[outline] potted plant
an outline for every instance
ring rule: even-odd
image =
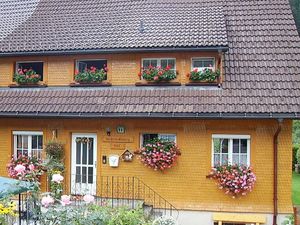
[[[108,71],[107,67],[105,67],[101,69],[97,69],[97,68],[93,66],[81,72],[80,73],[77,69],[75,72],[75,82],[80,83],[86,84],[89,83],[101,83],[102,81],[107,79],[107,71]]]
[[[140,155],[140,159],[142,163],[146,166],[155,170],[156,171],[158,170],[163,171],[175,165],[177,159],[181,154],[180,150],[177,145],[173,142],[161,139],[152,139],[144,146],[135,152]]]
[[[171,70],[171,68],[169,65],[164,68],[163,68],[159,66],[155,67],[151,65],[146,68],[142,68],[142,71],[138,74],[139,78],[144,80],[151,84],[167,83],[177,78],[177,74],[175,71]]]
[[[217,83],[219,79],[220,75],[220,70],[213,71],[212,69],[206,68],[202,70],[198,70],[196,67],[194,70],[187,74],[187,76],[189,79],[191,83]]]
[[[211,169],[210,174],[206,176],[208,178],[216,180],[219,189],[224,190],[225,194],[232,196],[232,198],[235,198],[239,196],[243,196],[247,195],[247,193],[252,191],[254,187],[254,185],[256,181],[256,177],[253,171],[252,167],[248,166],[238,165],[221,165],[223,166],[218,166]]]
[[[36,84],[41,80],[41,76],[38,74],[32,69],[20,69],[20,68],[16,71],[18,72],[14,74],[14,81],[20,85],[24,85],[29,84],[29,85]]]

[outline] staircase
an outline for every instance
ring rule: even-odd
[[[99,181],[99,176],[98,178],[96,187],[89,187],[88,190],[94,190],[94,193],[88,193],[83,189],[79,183],[76,187],[71,187],[72,195],[93,194],[97,203],[113,207],[127,207],[133,209],[140,207],[142,207],[144,211],[146,216],[153,218],[157,218],[161,216],[172,216],[177,219],[179,213],[177,209],[168,201],[137,177],[130,177],[108,176],[101,176]],[[76,202],[80,204],[81,199]],[[77,177],[78,180],[78,174]]]

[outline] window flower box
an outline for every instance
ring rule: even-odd
[[[218,86],[220,82],[220,70],[213,71],[212,69],[206,68],[202,70],[198,70],[196,67],[194,70],[187,74],[188,79],[189,77],[190,82],[187,84],[185,85],[190,86],[195,85],[195,86],[199,85],[200,86]]]
[[[107,79],[107,67],[101,69],[97,69],[97,68],[92,66],[90,69],[87,69],[82,72],[79,72],[77,69],[75,72],[75,82],[81,84],[98,84]]]
[[[170,69],[172,68],[169,65],[164,68],[163,68],[159,66],[155,67],[151,65],[146,68],[147,69],[143,68],[142,70],[138,75],[140,79],[142,79],[147,82],[138,82],[137,81],[136,86],[170,86],[168,85],[174,86],[172,85],[178,86],[181,84],[177,82],[171,82],[173,83],[169,82],[175,79],[176,79],[177,75],[175,71]]]
[[[233,198],[246,195],[253,190],[256,181],[256,177],[253,171],[252,167],[248,166],[240,165],[220,165],[222,166],[217,166],[211,169],[210,173],[207,176],[207,178],[214,179],[219,189],[224,190],[225,194],[229,195]]]
[[[17,73],[14,74],[14,81],[19,85],[37,85],[41,79],[40,75],[35,72],[34,70],[30,69],[19,69],[18,68]]]
[[[162,139],[154,138],[145,143],[144,146],[137,150],[135,153],[140,155],[139,158],[141,162],[142,163],[146,166],[156,171],[163,171],[172,167],[175,165],[178,158],[181,154],[180,150],[176,144],[174,142]]]

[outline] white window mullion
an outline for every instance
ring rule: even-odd
[[[28,135],[28,156],[32,157],[32,135]]]
[[[14,157],[18,157],[17,152],[17,135],[15,135],[13,136],[14,142]]]
[[[247,165],[250,166],[250,139],[247,139]]]
[[[228,145],[228,164],[231,165],[232,165],[233,159],[232,155],[233,153],[233,139],[229,139],[228,142],[229,140]]]

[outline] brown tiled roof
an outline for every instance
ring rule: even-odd
[[[7,17],[0,24],[0,52],[21,52],[75,50],[100,49],[104,50],[130,48],[187,47],[227,47],[227,38],[223,8],[212,4],[204,5],[199,2],[187,4],[183,1],[145,0],[132,1],[128,0],[87,0],[83,1],[77,0],[27,0],[23,1],[11,0],[1,4],[5,5]],[[25,2],[30,3],[30,7],[24,7]]]
[[[0,116],[72,116],[81,117],[122,116],[126,117],[135,116],[145,117],[149,116],[164,117],[264,117],[268,118],[273,117],[299,118],[300,110],[300,42],[289,5],[288,0],[229,0],[223,1],[205,0],[185,0],[181,1],[171,0],[154,1],[178,4],[184,1],[191,8],[203,4],[217,4],[222,5],[226,25],[229,49],[224,58],[225,79],[222,88],[180,87],[116,87],[79,89],[61,88],[50,88],[35,90],[30,89],[22,90],[12,90],[4,89],[0,90]],[[143,4],[151,1],[145,0],[143,1],[128,1],[136,4]],[[89,0],[89,5],[99,1]],[[118,1],[125,5],[127,1]],[[57,1],[65,3],[68,1]],[[195,10],[193,15],[197,15]]]

